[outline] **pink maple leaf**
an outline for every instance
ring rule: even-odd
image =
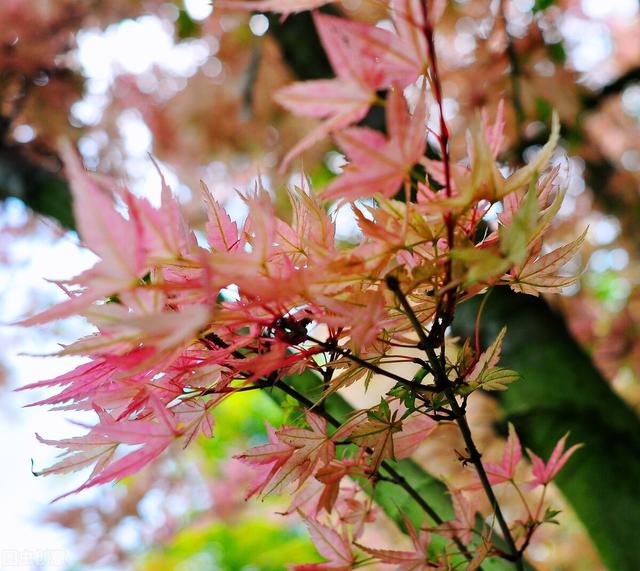
[[[428,548],[431,540],[431,534],[425,531],[421,531],[417,533],[414,527],[409,520],[405,518],[405,525],[412,542],[414,549],[413,551],[407,551],[389,550],[370,548],[363,546],[359,546],[365,551],[383,563],[396,564],[395,571],[426,571],[433,568],[433,564],[430,560]]]
[[[401,431],[393,435],[395,459],[402,459],[410,457],[424,441],[437,427],[437,422],[430,418],[424,415],[413,415],[403,421]]]
[[[63,318],[82,312],[85,308],[95,301],[117,292],[126,290],[135,286],[138,280],[145,272],[145,263],[141,237],[139,229],[133,221],[126,219],[116,211],[112,198],[99,183],[99,179],[91,177],[84,169],[78,156],[69,144],[64,144],[61,151],[73,198],[74,216],[83,244],[99,256],[100,260],[91,268],[69,281],[57,282],[68,295],[70,299],[20,322],[21,325],[32,325]],[[72,283],[80,287],[71,292],[68,288]]]
[[[369,128],[362,127],[345,129],[335,135],[336,142],[345,152],[350,161],[343,174],[330,183],[323,194],[323,198],[328,199],[342,198],[348,200],[372,196],[378,192],[387,197],[393,196],[407,179],[412,168],[421,158],[426,146],[425,125],[426,109],[423,96],[419,101],[413,114],[409,114],[400,88],[395,88],[390,92],[387,103],[387,124],[388,138],[379,132]]]
[[[210,191],[204,183],[202,183],[201,192],[205,205],[208,217],[208,221],[206,225],[207,241],[213,250],[225,252],[233,252],[240,251],[244,245],[244,241],[239,236],[237,224],[231,219],[229,215],[213,197]]]
[[[309,10],[319,7],[332,2],[332,0],[216,0],[215,8],[223,8],[264,12],[272,12],[279,13],[286,17],[291,14]]]
[[[280,441],[274,428],[267,424],[269,444],[254,447],[244,453],[233,456],[242,462],[253,466],[259,468],[259,474],[246,495],[247,499],[254,495],[262,493],[282,467],[289,461],[295,450],[295,447]]]
[[[289,472],[293,472],[300,485],[313,473],[318,465],[324,466],[330,463],[335,457],[335,444],[332,438],[327,434],[327,423],[325,419],[307,410],[304,415],[311,429],[297,428],[284,428],[278,432],[278,438],[283,442],[296,449],[288,465],[283,467],[277,483],[279,489],[284,481],[290,482]]]
[[[564,451],[565,446],[568,432],[556,444],[546,464],[545,464],[541,458],[527,448],[532,463],[533,479],[529,484],[532,489],[540,485],[546,485],[553,479],[566,463],[576,450],[583,446],[581,444],[577,444]]]
[[[295,565],[290,567],[291,571],[350,571],[355,563],[354,557],[352,553],[351,542],[345,534],[340,534],[336,531],[314,519],[310,518],[299,512],[301,517],[305,522],[309,530],[311,538],[319,554],[328,560],[326,562],[318,563]]]
[[[362,454],[355,459],[335,459],[321,468],[316,472],[315,477],[323,486],[322,490],[317,500],[317,512],[324,508],[327,512],[331,512],[334,505],[337,500],[340,489],[340,483],[345,476],[351,475],[364,476],[366,467],[363,462],[364,458]]]
[[[37,473],[39,475],[69,472],[95,464],[92,474],[86,482],[74,490],[59,496],[56,500],[94,486],[116,480],[137,472],[160,455],[182,433],[177,427],[172,413],[154,396],[149,398],[150,408],[146,414],[132,420],[116,420],[98,406],[94,407],[100,420],[86,436],[54,441],[37,437],[43,443],[65,449],[62,459],[49,468]],[[113,459],[115,450],[121,444],[142,446],[117,459]]]
[[[425,73],[428,61],[427,52],[427,46],[423,30],[424,24],[422,0],[392,0],[390,12],[396,32],[395,41],[389,44],[383,54],[381,63],[388,77],[404,86],[415,81],[418,76]]]
[[[478,511],[477,504],[478,500],[477,496],[470,499],[463,494],[462,490],[456,489],[451,489],[450,492],[455,515],[455,519],[442,523],[435,531],[449,537],[457,537],[463,542],[468,544],[471,540],[473,532],[476,527],[476,514]]]
[[[385,86],[386,79],[379,64],[379,51],[393,40],[393,34],[385,30],[361,23],[317,13],[314,20],[323,46],[337,77],[333,79],[323,79],[295,83],[278,91],[275,98],[283,107],[297,114],[326,120],[309,133],[291,149],[283,161],[281,169],[285,169],[293,158],[330,133],[362,119],[376,98],[376,90]]]
[[[152,160],[160,178],[161,186],[161,203],[159,208],[154,208],[148,200],[134,195],[122,188],[120,193],[128,207],[129,213],[133,221],[137,224],[142,240],[142,245],[147,259],[157,263],[186,259],[197,249],[195,235],[191,231],[181,212],[178,204],[157,163]]]
[[[328,434],[326,420],[307,410],[305,417],[310,428],[284,427],[276,432],[269,427],[269,444],[256,447],[235,457],[243,462],[257,466],[261,473],[249,492],[247,498],[259,492],[265,495],[278,492],[297,481],[298,490],[318,467],[329,463],[335,458],[335,444]]]

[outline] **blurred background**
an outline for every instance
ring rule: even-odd
[[[312,79],[332,74],[307,12],[287,17],[218,9],[207,0],[3,0],[0,4],[0,386],[0,430],[2,446],[2,515],[0,519],[0,569],[57,569],[280,570],[286,563],[312,560],[315,553],[302,526],[282,523],[277,499],[246,504],[242,496],[252,471],[229,459],[232,454],[262,440],[265,418],[279,424],[287,414],[264,396],[247,393],[220,406],[214,438],[163,459],[136,477],[51,504],[50,500],[81,482],[83,475],[37,479],[30,472],[50,463],[56,451],[38,444],[33,433],[58,438],[73,434],[73,422],[90,422],[90,417],[23,407],[41,395],[14,392],[19,386],[69,371],[78,361],[48,357],[62,344],[89,332],[89,326],[78,318],[26,330],[7,325],[63,298],[64,294],[46,280],[73,276],[93,264],[93,255],[79,246],[57,149],[62,137],[75,142],[87,167],[125,182],[133,191],[159,201],[160,179],[148,155],[154,156],[195,227],[204,220],[196,193],[202,179],[238,220],[245,214],[235,190],[250,189],[259,174],[286,216],[286,186],[300,180],[300,160],[287,175],[277,175],[276,167],[285,154],[315,123],[291,116],[272,102],[272,92],[296,79]],[[567,195],[548,243],[568,241],[589,225],[586,245],[572,270],[583,272],[579,283],[549,300],[614,391],[637,413],[640,407],[640,292],[639,287],[640,215],[640,2],[631,0],[451,0],[436,27],[447,119],[453,134],[453,157],[464,155],[464,131],[480,108],[492,115],[504,99],[508,130],[504,166],[525,161],[545,142],[551,111],[557,108],[562,122],[562,142],[554,156]],[[541,569],[594,570],[604,568],[584,528],[557,490],[555,502],[563,507],[562,526],[542,531],[531,550],[532,562]],[[324,184],[342,168],[345,158],[326,141],[304,153],[304,169],[315,187]],[[389,28],[385,4],[374,0],[344,0],[324,9]],[[486,425],[480,440],[488,454],[501,446],[490,424],[501,415],[494,401],[485,400],[473,409]],[[437,473],[446,473],[445,445],[420,452],[423,462]],[[347,208],[337,212],[341,240],[357,240],[357,228]],[[377,534],[395,533],[383,524]]]

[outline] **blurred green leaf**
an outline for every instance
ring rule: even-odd
[[[554,62],[560,64],[564,64],[566,61],[566,57],[567,57],[563,42],[552,43],[546,44],[546,48],[549,55]]]
[[[166,547],[154,550],[147,554],[139,566],[140,571],[182,571],[187,569],[233,571],[283,571],[288,564],[318,561],[318,557],[304,527],[288,528],[277,522],[253,519],[246,521],[234,522],[232,526],[226,523],[217,523],[202,527],[191,527],[181,533]]]
[[[185,9],[179,9],[178,17],[175,23],[177,37],[182,40],[194,37],[198,35],[200,31],[200,26],[188,14]]]
[[[554,4],[555,0],[535,0],[532,10],[533,13],[537,13],[546,9],[552,5]]]

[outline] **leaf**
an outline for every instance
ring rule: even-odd
[[[565,264],[578,253],[584,241],[588,228],[577,239],[554,250],[540,257],[531,257],[516,271],[514,276],[507,279],[512,290],[537,296],[540,292],[551,293],[561,292],[563,288],[575,282],[579,276],[563,276],[558,274]]]
[[[216,8],[222,8],[263,12],[273,12],[280,13],[286,16],[290,14],[314,9],[332,2],[329,0],[215,0],[215,4]]]
[[[42,470],[32,472],[37,476],[53,474],[62,474],[74,472],[94,465],[93,473],[99,472],[111,459],[117,448],[117,444],[102,435],[90,434],[57,441],[43,438],[36,433],[37,439],[40,443],[65,449],[63,456],[58,462]]]
[[[373,556],[383,563],[398,565],[395,568],[396,571],[427,571],[434,568],[432,560],[429,553],[429,545],[431,541],[431,534],[422,530],[418,535],[410,521],[405,519],[405,525],[412,542],[414,550],[410,551],[387,550],[360,546],[364,551]]]
[[[113,199],[84,169],[78,156],[69,143],[63,143],[61,151],[72,193],[74,216],[82,242],[100,257],[99,261],[91,268],[67,282],[56,282],[69,295],[70,299],[31,317],[20,321],[20,325],[27,326],[64,318],[74,314],[80,313],[94,301],[135,286],[139,278],[146,273],[144,254],[141,236],[135,223],[131,220],[127,220],[116,211]],[[70,283],[77,286],[72,292],[68,288]]]
[[[153,263],[168,263],[188,257],[196,244],[195,239],[183,217],[178,203],[166,181],[158,164],[151,158],[154,166],[160,178],[161,186],[161,203],[159,208],[154,208],[147,199],[138,197],[129,192],[118,189],[128,207],[130,216],[133,220],[137,224],[146,258],[152,260]]]
[[[339,114],[347,116],[365,114],[372,101],[371,89],[356,81],[350,80],[314,80],[292,84],[279,90],[273,98],[283,107],[297,115],[324,118]]]
[[[322,492],[316,500],[317,511],[324,509],[329,513],[331,512],[335,503],[339,496],[340,488],[340,484],[343,478],[348,475],[354,475],[365,476],[364,467],[359,460],[341,459],[343,460],[334,459],[316,472],[315,479],[320,482],[323,486]]]
[[[557,474],[562,468],[577,449],[583,445],[577,444],[572,446],[566,451],[564,450],[568,434],[567,433],[558,441],[553,450],[549,459],[546,464],[534,453],[528,450],[532,462],[534,479],[530,484],[531,488],[540,485],[545,485],[555,478]]]
[[[421,31],[424,25],[424,14],[420,0],[391,0],[391,15],[397,34],[397,41],[389,43],[382,57],[381,65],[390,78],[404,86],[415,81],[418,76],[426,74],[429,59],[427,53],[427,45],[425,37]],[[434,2],[430,7],[430,17],[432,24],[437,20],[443,8],[443,2]]]
[[[265,489],[280,470],[291,458],[295,450],[295,448],[279,440],[275,430],[271,426],[267,425],[267,431],[269,440],[268,444],[263,445],[251,448],[249,451],[232,456],[236,459],[248,464],[259,467],[259,474],[245,497],[248,499],[254,495],[263,493]]]
[[[478,511],[478,505],[479,501],[478,496],[474,496],[470,499],[465,496],[462,490],[456,489],[451,489],[450,494],[456,518],[445,522],[436,528],[436,531],[448,537],[457,537],[467,545],[471,543],[472,535],[476,528],[476,515]],[[472,489],[469,485],[466,489]]]
[[[490,483],[494,485],[510,481],[514,478],[516,469],[522,457],[521,445],[513,424],[509,422],[509,433],[507,441],[504,448],[502,459],[500,464],[496,464],[488,461],[483,462]],[[469,485],[464,489],[475,490],[481,489],[482,485],[478,479],[477,483]]]
[[[291,567],[292,571],[350,571],[355,561],[351,549],[351,543],[347,536],[341,535],[329,527],[320,523],[316,520],[305,516],[302,512],[298,512],[309,530],[312,540],[318,551],[328,562],[322,563],[295,565]]]
[[[322,79],[296,83],[281,89],[276,93],[275,100],[285,108],[299,115],[323,118],[324,122],[310,132],[289,151],[283,161],[280,169],[285,170],[293,158],[329,134],[359,121],[365,117],[370,106],[376,100],[376,91],[386,85],[378,64],[382,46],[388,45],[392,33],[369,25],[314,12],[314,20],[320,39],[337,78],[333,79]]]
[[[346,154],[350,162],[342,174],[331,182],[321,195],[325,199],[343,198],[350,201],[380,193],[387,197],[395,195],[402,184],[407,178],[411,169],[420,159],[424,151],[426,143],[425,132],[426,109],[423,96],[421,97],[414,113],[410,115],[401,91],[397,88],[391,91],[388,98],[386,119],[389,138],[385,138],[382,134],[369,128],[361,127],[345,129],[335,135],[336,143]]]
[[[502,368],[496,368],[486,372],[479,385],[482,389],[490,391],[502,391],[508,388],[508,384],[519,379],[520,377],[519,373],[513,370]]]
[[[510,268],[511,264],[508,259],[492,250],[482,248],[474,247],[472,248],[466,248],[454,249],[450,253],[452,259],[462,262],[468,269],[466,273],[465,284],[469,285],[487,281],[501,275]]]
[[[560,514],[562,512],[559,510],[554,510],[550,508],[547,508],[543,517],[542,521],[548,523],[559,525],[559,522],[557,521],[556,516]]]
[[[494,153],[490,144],[487,140],[487,135],[486,130],[482,128],[480,124],[477,123],[472,126],[470,131],[472,144],[471,185],[472,196],[474,200],[486,199],[492,202],[496,200],[501,196],[504,183],[504,177],[500,172],[496,163]]]
[[[97,485],[107,483],[137,472],[160,455],[181,433],[176,425],[172,414],[156,397],[149,398],[153,418],[141,416],[132,420],[116,420],[98,406],[94,407],[99,417],[99,423],[91,428],[86,436],[54,441],[38,438],[41,442],[65,449],[62,460],[38,474],[64,473],[86,467],[95,462],[95,466],[87,481],[77,488],[58,497],[54,501]],[[138,445],[142,446],[117,459],[113,459],[114,452],[119,444]]]
[[[207,213],[208,221],[206,225],[207,241],[212,249],[223,252],[234,252],[242,249],[244,242],[239,236],[237,224],[233,221],[229,215],[212,196],[211,192],[204,182],[201,182],[201,192]]]
[[[496,367],[500,357],[501,347],[506,331],[506,326],[500,332],[494,341],[479,357],[477,362],[473,368],[465,378],[468,387],[463,387],[462,392],[467,394],[479,388],[491,391],[499,391],[506,390],[508,384],[518,379],[520,375],[515,371],[508,369]]]
[[[352,432],[351,437],[359,446],[372,448],[373,452],[370,458],[370,467],[371,471],[377,471],[382,461],[388,458],[394,459],[395,457],[393,434],[401,430],[402,423],[399,421],[395,421],[390,418],[378,417],[370,417],[368,420],[361,424]]]
[[[546,9],[554,4],[555,0],[535,0],[532,10],[533,13],[537,13],[542,11]]]
[[[305,411],[305,419],[311,428],[284,427],[277,431],[269,428],[269,444],[255,447],[243,454],[236,455],[235,458],[258,467],[261,473],[249,493],[247,497],[260,493],[265,495],[278,492],[296,481],[298,489],[312,475],[319,465],[324,466],[330,463],[335,457],[335,444],[327,432],[326,420],[310,411]]]
[[[552,127],[549,140],[528,164],[522,167],[506,178],[502,175],[494,158],[494,153],[498,131],[483,129],[478,123],[470,129],[470,154],[472,158],[470,173],[463,171],[463,176],[458,180],[454,167],[454,181],[460,188],[457,195],[450,198],[438,201],[439,207],[448,207],[464,211],[480,199],[485,199],[493,202],[504,199],[512,193],[526,187],[535,188],[535,181],[537,174],[543,170],[549,161],[559,140],[560,126],[558,115],[554,112],[552,119]],[[427,165],[432,176],[441,183],[443,182],[437,167],[438,163],[428,160]],[[491,144],[487,139],[488,135],[491,139]]]
[[[501,225],[499,228],[500,244],[500,250],[503,256],[512,264],[521,264],[525,259],[528,253],[528,248],[537,226],[539,214],[540,214],[539,204],[534,184],[533,182],[520,206],[511,218],[508,225]]]
[[[393,435],[394,453],[396,459],[400,459],[409,458],[417,449],[420,445],[437,427],[437,422],[424,415],[413,415],[403,421],[401,431]]]
[[[506,179],[504,186],[497,198],[501,198],[522,187],[529,184],[535,174],[541,172],[550,159],[556,147],[560,137],[560,123],[558,113],[554,111],[552,117],[552,124],[550,136],[548,141],[529,163],[515,172]]]
[[[300,484],[313,473],[318,464],[327,466],[335,457],[335,443],[327,432],[327,421],[313,412],[305,411],[305,418],[311,429],[295,428],[284,428],[277,432],[280,441],[296,449],[291,459],[291,464],[305,465],[305,469],[298,478]]]
[[[73,205],[74,215],[80,236],[84,245],[97,254],[101,260],[98,264],[101,278],[111,284],[113,291],[137,281],[142,268],[139,236],[134,225],[115,210],[114,201],[85,170],[77,154],[67,142],[61,150],[67,176],[69,180],[73,197]]]
[[[503,327],[491,345],[478,357],[478,361],[473,368],[465,378],[465,381],[471,384],[481,384],[483,376],[495,367],[499,360],[502,343],[506,333],[506,327]]]

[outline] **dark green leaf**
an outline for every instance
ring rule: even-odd
[[[194,37],[199,34],[199,26],[188,14],[185,9],[180,9],[176,24],[176,34],[178,38],[182,40]]]
[[[553,5],[555,0],[535,0],[532,10],[533,13],[537,13],[546,9],[552,5]]]

